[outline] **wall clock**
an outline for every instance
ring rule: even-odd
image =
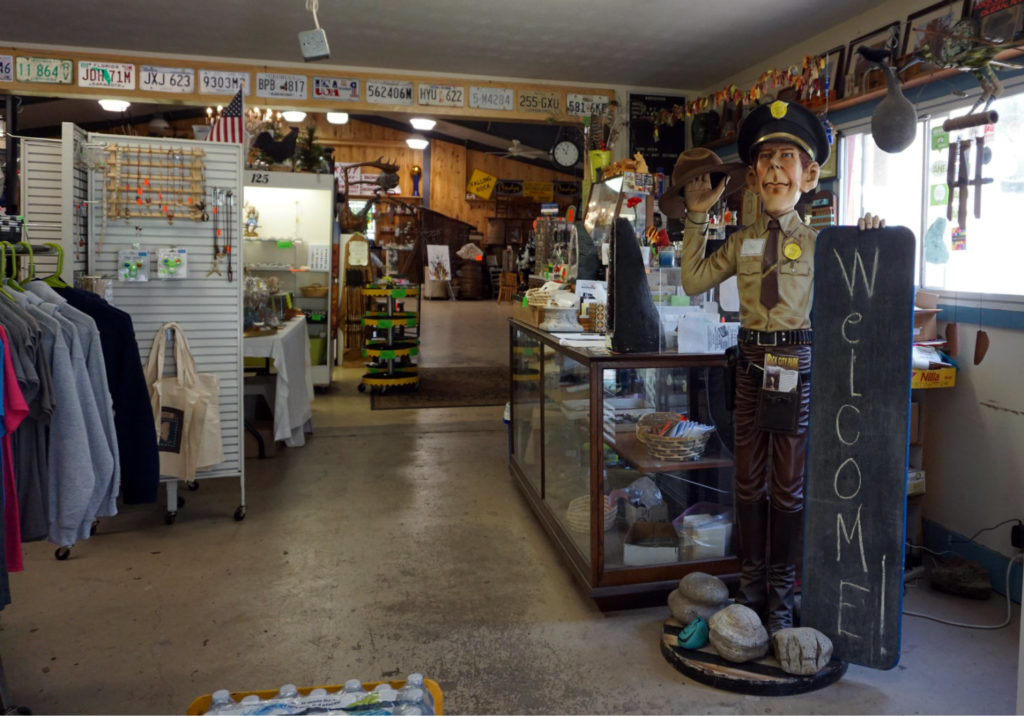
[[[580,145],[571,139],[564,138],[555,142],[550,151],[552,159],[557,166],[568,169],[573,167],[580,161],[582,154],[582,150]]]

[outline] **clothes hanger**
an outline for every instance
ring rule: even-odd
[[[16,246],[24,246],[29,259],[28,273],[24,280],[26,283],[35,279],[34,253],[30,244],[26,241],[17,242]]]
[[[0,242],[0,266],[6,271],[7,259],[7,248],[8,242]],[[10,301],[14,302],[13,298],[7,291],[4,282],[0,281],[0,295],[2,295]],[[12,260],[13,262],[13,255]]]
[[[60,277],[63,269],[64,255],[63,249],[60,244],[53,242],[47,242],[43,245],[55,250],[57,254],[57,266],[54,274],[43,279],[45,283],[54,288],[68,288],[68,286]]]
[[[17,269],[15,245],[6,241],[0,242],[4,251],[4,264],[2,282],[5,286],[12,288],[19,292],[24,292],[25,290],[18,282],[16,278]],[[8,265],[13,275],[7,276]],[[10,264],[6,260],[9,256]]]

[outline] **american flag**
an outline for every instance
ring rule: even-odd
[[[243,114],[244,107],[243,92],[241,88],[215,122],[207,137],[207,141],[234,143],[243,143],[245,136]]]

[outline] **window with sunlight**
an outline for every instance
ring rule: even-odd
[[[923,287],[951,291],[1014,295],[1024,295],[1024,245],[1020,210],[1024,209],[1024,91],[1000,99],[990,108],[998,111],[998,123],[945,133],[941,127],[946,119],[967,114],[967,107],[952,111],[934,112],[920,121],[914,145],[897,155],[878,150],[867,130],[844,137],[840,156],[843,174],[840,219],[843,225],[855,224],[864,211],[883,216],[889,226],[906,225],[918,238],[918,281]],[[958,185],[963,177],[971,183],[963,196]],[[979,164],[982,184],[976,185]]]

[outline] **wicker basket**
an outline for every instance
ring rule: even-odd
[[[573,532],[585,533],[589,532],[591,511],[589,494],[576,498],[571,501],[566,511],[565,519],[568,526]],[[614,525],[618,512],[617,504],[608,506],[607,501],[604,507],[604,531],[610,530]]]
[[[317,283],[300,287],[300,290],[304,297],[319,298],[326,296],[329,289],[328,287]]]
[[[675,413],[655,412],[642,415],[636,425],[636,437],[646,448],[649,454],[656,459],[666,461],[678,461],[699,460],[703,454],[713,429],[696,436],[671,437],[658,434],[666,424],[678,422],[680,416]]]

